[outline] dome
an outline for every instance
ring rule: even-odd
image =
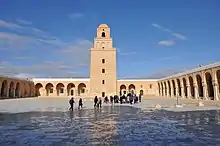
[[[105,27],[105,28],[109,26],[106,24],[100,24],[99,27]]]

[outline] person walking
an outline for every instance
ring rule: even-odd
[[[83,104],[82,102],[82,98],[80,98],[79,101],[79,105],[78,109],[82,108]]]
[[[69,110],[72,110],[73,112],[73,105],[75,102],[74,103],[74,98],[72,97],[69,101],[70,106]]]
[[[98,106],[99,107],[101,108],[102,104],[102,99],[103,98],[99,97]]]
[[[95,96],[94,101],[94,107],[96,107],[98,103],[98,98],[99,97]]]

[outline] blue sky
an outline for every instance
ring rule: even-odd
[[[89,76],[89,52],[96,34],[96,29],[99,24],[105,23],[109,25],[113,39],[114,46],[117,50],[117,74],[118,78],[128,78],[161,76],[198,66],[200,64],[205,65],[220,60],[220,21],[219,17],[220,11],[220,1],[214,0],[202,0],[198,1],[186,0],[182,1],[170,0],[165,1],[159,0],[142,0],[137,1],[117,0],[106,1],[96,0],[68,0],[62,1],[46,0],[24,0],[20,1],[14,0],[0,0],[0,73],[3,74],[19,76],[42,77],[56,76],[57,77],[74,77]]]

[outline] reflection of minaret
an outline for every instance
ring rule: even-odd
[[[90,95],[93,96],[97,95],[103,97],[107,95],[115,95],[116,93],[116,50],[113,46],[112,39],[110,35],[110,28],[105,24],[101,24],[97,29],[97,35],[95,39],[94,40],[94,45],[92,49],[91,47],[90,74]]]

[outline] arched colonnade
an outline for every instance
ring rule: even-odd
[[[17,79],[3,77],[1,78],[0,79],[0,99],[14,98],[29,97],[34,97],[35,95],[35,90],[34,83],[31,81],[27,80]]]
[[[87,96],[88,94],[88,88],[85,83],[79,83],[78,85],[74,83],[68,83],[68,84],[60,82],[56,84],[51,82],[45,84],[39,83],[37,83],[35,84],[36,96]]]
[[[194,99],[215,100],[219,100],[220,96],[220,67],[218,66],[216,67],[210,68],[202,70],[195,72],[187,73],[180,76],[169,77],[158,81],[158,96],[175,97],[179,96],[178,97]]]

